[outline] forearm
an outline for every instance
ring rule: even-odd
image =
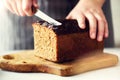
[[[101,8],[106,0],[80,0],[80,2],[86,2],[87,5],[89,2],[93,2],[93,3],[101,6]]]

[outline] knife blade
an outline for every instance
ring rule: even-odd
[[[36,16],[46,21],[51,24],[55,25],[56,26],[62,25],[63,24],[50,17],[38,9],[37,10],[35,14],[35,16]]]

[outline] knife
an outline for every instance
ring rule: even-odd
[[[63,24],[50,17],[38,9],[37,9],[35,14],[34,15],[40,18],[53,25],[58,26]]]

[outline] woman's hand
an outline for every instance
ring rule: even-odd
[[[102,6],[104,2],[104,0],[80,0],[73,10],[72,10],[66,18],[67,19],[75,19],[77,20],[80,27],[80,28],[84,29],[86,27],[85,24],[85,20],[86,18],[89,22],[90,32],[89,30],[90,37],[91,39],[95,39],[97,35],[97,40],[100,41],[102,41],[104,37],[107,38],[109,33],[108,28],[108,24],[106,19],[102,10]],[[98,30],[98,34],[97,32]]]
[[[4,0],[5,5],[11,12],[20,16],[31,16],[35,13],[33,13],[31,7],[33,6],[37,8],[38,8],[37,0]]]

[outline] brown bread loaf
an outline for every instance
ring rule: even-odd
[[[35,52],[36,50],[35,55],[51,61],[58,62],[62,62],[71,60],[75,59],[80,56],[87,55],[85,54],[91,53],[90,54],[97,51],[103,51],[103,42],[97,42],[97,40],[90,39],[89,34],[89,27],[87,22],[86,25],[86,29],[80,29],[76,20],[58,20],[63,24],[60,26],[54,26],[43,21],[38,21],[40,22],[33,23],[34,33],[34,42]]]

